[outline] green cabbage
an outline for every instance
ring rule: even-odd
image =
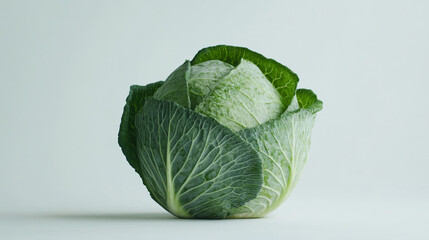
[[[187,61],[176,69],[164,82],[158,82],[142,86],[133,85],[126,100],[119,133],[119,144],[129,163],[141,177],[152,198],[167,211],[180,218],[238,218],[261,217],[273,210],[289,195],[296,184],[308,157],[311,132],[315,119],[316,113],[322,109],[322,103],[311,90],[297,89],[298,77],[291,70],[275,61],[245,48],[221,45],[200,50],[192,61]]]

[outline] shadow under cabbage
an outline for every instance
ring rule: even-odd
[[[42,217],[50,218],[68,220],[167,220],[178,219],[168,213],[60,213],[56,214],[47,214]]]

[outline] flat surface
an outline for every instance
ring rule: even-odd
[[[429,47],[429,1],[402,1],[367,0],[359,1],[283,1],[70,1],[44,0],[38,1],[0,0],[0,239],[173,239],[327,239],[331,240],[358,239],[429,239],[429,152],[427,147],[429,134],[428,79]],[[143,85],[165,79],[172,71],[202,48],[218,44],[245,46],[289,67],[300,76],[299,88],[311,88],[324,102],[324,109],[318,114],[314,128],[309,160],[298,184],[291,196],[281,207],[266,218],[219,221],[173,219],[152,201],[138,176],[127,163],[117,143],[117,136],[122,110],[131,84]]]
[[[366,199],[359,202],[351,199],[332,199],[323,201],[299,202],[292,198],[287,204],[274,213],[265,218],[253,219],[211,220],[194,220],[178,219],[163,211],[141,210],[136,212],[130,211],[64,211],[56,211],[7,215],[0,219],[0,238],[5,239],[146,239],[168,239],[172,237],[180,239],[315,239],[412,239],[419,240],[427,239],[427,220],[429,216],[425,203],[409,202],[378,201],[374,199]]]

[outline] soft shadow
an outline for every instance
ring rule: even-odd
[[[57,214],[51,214],[43,215],[43,217],[49,218],[69,220],[104,220],[108,221],[123,220],[147,221],[160,220],[173,220],[177,218],[168,213],[61,213]]]

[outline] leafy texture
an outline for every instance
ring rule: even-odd
[[[138,131],[138,153],[144,182],[155,201],[176,216],[186,218],[192,217],[199,218],[225,218],[232,209],[242,206],[248,201],[255,198],[261,187],[262,175],[261,162],[255,150],[238,136],[212,119],[182,107],[173,102],[150,99],[136,116],[136,124]]]
[[[237,66],[241,61],[241,59],[249,60],[259,67],[262,72],[278,91],[283,98],[283,102],[285,106],[289,105],[294,95],[299,79],[297,75],[285,66],[272,59],[265,58],[263,55],[252,51],[247,48],[223,45],[217,45],[219,46],[210,47],[200,50],[191,62],[191,66],[200,63],[211,60],[219,60],[232,65]]]
[[[317,112],[322,109],[323,104],[310,89],[297,89],[298,77],[291,70],[277,62],[245,48],[220,45],[200,50],[191,62],[187,61],[176,69],[165,81],[142,86],[131,86],[122,117],[119,134],[119,144],[129,163],[141,177],[152,198],[168,211],[180,218],[246,218],[263,216],[277,207],[291,192],[296,185],[308,157],[311,132]]]
[[[154,97],[161,100],[168,100],[173,101],[189,109],[191,106],[188,88],[188,81],[190,74],[190,63],[191,62],[187,61],[177,68],[173,73],[169,75],[164,84],[155,92]]]
[[[192,66],[191,69],[191,73],[188,82],[191,101],[193,110],[197,104],[202,101],[204,97],[210,93],[215,87],[218,84],[217,81],[230,73],[230,72],[234,67],[231,65],[218,60],[211,60]]]
[[[163,82],[162,81],[154,83],[143,86],[134,85],[130,87],[129,95],[126,100],[126,104],[124,108],[119,131],[118,137],[118,141],[121,148],[126,158],[130,165],[134,168],[137,173],[141,176],[141,170],[137,154],[137,133],[135,125],[135,116],[138,111],[142,108],[147,98],[151,96],[162,86]]]
[[[223,125],[235,131],[256,126],[261,124],[280,115],[287,108],[283,105],[281,96],[256,65],[249,61],[243,59],[240,64],[227,75],[218,81],[215,87],[196,108],[195,111],[202,113],[215,119]]]
[[[262,216],[268,213],[277,207],[290,193],[295,186],[301,174],[303,167],[307,161],[310,144],[311,131],[315,120],[315,112],[319,111],[322,107],[322,103],[311,90],[302,89],[298,91],[296,96],[289,109],[278,118],[257,127],[240,131],[239,134],[251,144],[258,153],[262,161],[263,177],[262,188],[257,197],[249,202],[244,206],[233,211],[230,217],[234,218],[241,217],[253,217]],[[303,104],[299,106],[299,101]]]
[[[321,110],[322,110],[323,106],[323,105],[322,101],[318,100],[316,95],[312,90],[306,89],[298,89],[296,92],[296,96],[299,107],[307,110],[312,113],[316,113]]]

